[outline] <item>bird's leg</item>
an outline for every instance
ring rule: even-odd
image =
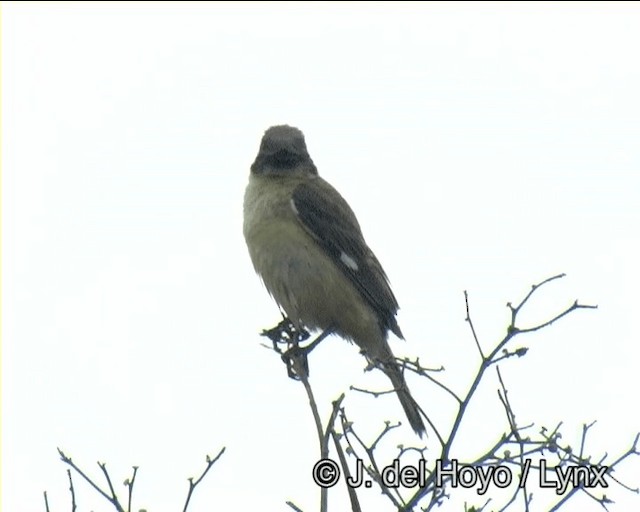
[[[299,381],[303,377],[308,378],[309,374],[308,355],[324,339],[333,332],[333,328],[327,328],[310,343],[305,346],[301,346],[297,343],[287,350],[282,356],[283,361],[287,364],[287,368],[289,377]]]
[[[300,380],[300,371],[308,376],[308,364],[306,360],[306,351],[298,345],[303,341],[309,338],[310,334],[304,329],[299,329],[287,318],[283,315],[283,319],[276,327],[267,330],[263,330],[262,335],[267,337],[272,341],[274,350],[282,355],[282,360],[286,363],[287,367],[288,376],[293,379]],[[287,347],[285,351],[281,349],[280,345],[284,345]]]
[[[289,349],[294,346],[298,346],[299,342],[306,340],[310,335],[305,329],[300,330],[296,328],[294,324],[287,318],[283,316],[283,320],[274,328],[263,330],[262,335],[267,337],[272,341],[274,350],[279,353],[283,353],[279,346],[283,344]]]
[[[307,354],[311,352],[316,346],[328,336],[334,332],[333,327],[328,327],[330,328],[325,329],[318,337],[305,347],[300,348],[304,349]]]
[[[262,335],[267,337],[272,341],[274,350],[282,355],[282,360],[286,363],[288,376],[298,381],[303,376],[308,377],[309,371],[307,358],[309,353],[325,338],[334,331],[332,328],[325,329],[322,333],[306,346],[302,346],[299,344],[309,338],[310,334],[303,328],[297,328],[286,316],[276,327],[263,331]],[[284,352],[280,347],[283,343],[287,348]]]

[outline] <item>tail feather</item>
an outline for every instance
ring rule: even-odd
[[[387,341],[387,334],[383,328],[370,333],[369,337],[352,337],[361,348],[363,354],[372,366],[376,367],[384,372],[390,380],[392,384],[407,418],[411,426],[418,436],[422,437],[426,432],[426,428],[422,418],[420,408],[412,396],[405,380],[403,372],[400,366],[396,361],[395,357]],[[366,344],[361,340],[367,340]]]
[[[403,409],[411,426],[419,437],[426,433],[426,429],[420,413],[420,409],[417,403],[413,398],[409,390],[402,372],[395,363],[385,363],[381,365],[384,372],[388,377],[393,385]]]

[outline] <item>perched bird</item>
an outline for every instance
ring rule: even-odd
[[[244,201],[244,234],[253,265],[271,295],[297,328],[328,330],[357,344],[368,359],[383,371],[391,381],[413,430],[421,436],[426,430],[418,408],[408,389],[402,372],[395,360],[387,340],[389,330],[402,339],[402,333],[395,317],[399,306],[382,267],[366,243],[355,215],[343,197],[327,182],[321,178],[307,150],[303,133],[298,128],[283,125],[270,127],[263,136],[258,154],[252,166]]]

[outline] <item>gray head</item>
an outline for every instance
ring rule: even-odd
[[[279,125],[268,128],[262,139],[258,155],[251,167],[252,174],[286,174],[290,173],[317,174],[317,170],[308,153],[303,133],[297,128],[286,125]]]

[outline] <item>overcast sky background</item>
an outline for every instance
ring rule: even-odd
[[[197,490],[190,511],[237,509],[285,510],[288,499],[307,511],[318,510],[319,492],[309,473],[320,454],[303,386],[289,379],[278,356],[262,347],[258,332],[279,322],[278,310],[253,272],[242,235],[242,196],[264,129],[283,122],[301,128],[319,172],[343,194],[358,215],[366,237],[388,273],[401,306],[399,320],[408,342],[390,341],[397,355],[419,356],[425,365],[447,367],[443,380],[461,393],[470,382],[479,359],[465,320],[464,289],[482,345],[489,350],[504,333],[509,318],[505,303],[519,301],[535,282],[564,271],[567,277],[542,289],[522,315],[523,327],[547,320],[577,299],[600,309],[576,312],[554,325],[514,343],[531,347],[527,357],[501,365],[519,422],[551,426],[562,420],[565,441],[578,445],[582,423],[597,420],[586,447],[596,458],[625,451],[640,428],[638,294],[640,282],[640,4],[490,4],[364,5],[244,4],[138,5],[10,4],[2,5],[2,231],[3,235],[2,416],[2,510],[44,510],[43,491],[47,489],[52,510],[70,510],[66,469],[55,451],[59,446],[100,481],[96,460],[106,462],[119,493],[132,465],[139,465],[133,509],[182,510],[189,478],[203,471],[205,455],[228,449]],[[366,364],[353,345],[331,337],[311,356],[311,378],[324,419],[332,401],[350,386],[386,389],[385,378],[361,371]],[[470,411],[458,455],[471,458],[507,427],[492,372]],[[386,419],[405,421],[394,397],[373,398],[348,391],[345,405],[366,439],[373,439]],[[409,382],[419,402],[441,426],[452,420],[452,405],[434,387],[415,378]],[[79,510],[111,510],[86,484],[74,478]],[[640,498],[615,485],[606,491],[621,511],[640,509]],[[640,457],[621,466],[617,475],[630,486],[640,486]],[[396,443],[418,443],[408,428],[397,431],[381,452],[394,453]],[[390,510],[376,490],[360,492],[367,510]],[[330,493],[331,510],[346,510],[346,497],[341,484]],[[581,497],[565,510],[602,510],[593,501]],[[533,510],[545,510],[549,503],[540,498]],[[451,502],[443,510],[462,510]]]

